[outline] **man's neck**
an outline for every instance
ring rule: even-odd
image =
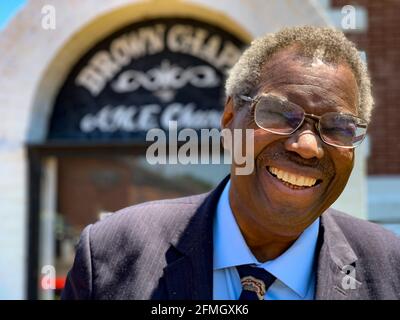
[[[259,262],[264,262],[275,259],[285,252],[296,240],[301,234],[291,237],[281,236],[273,232],[272,230],[265,228],[260,224],[255,222],[248,217],[252,216],[250,211],[255,209],[244,206],[237,196],[232,196],[230,191],[229,197],[229,201],[233,215],[245,240],[247,245]]]

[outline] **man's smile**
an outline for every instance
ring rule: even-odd
[[[293,189],[302,189],[309,188],[313,186],[319,181],[315,178],[296,174],[291,173],[287,171],[278,168],[276,167],[270,166],[266,168],[273,176],[279,180],[288,187],[292,188]]]
[[[333,166],[327,158],[319,159],[304,159],[294,153],[285,151],[280,141],[269,146],[258,155],[256,160],[260,173],[261,183],[264,187],[264,191],[271,197],[277,196],[282,193],[290,195],[285,202],[289,203],[293,200],[290,196],[296,197],[296,203],[299,195],[304,197],[304,203],[308,201],[314,201],[320,196],[322,191],[326,189],[328,183],[335,175]]]
[[[330,182],[335,175],[335,170],[333,166],[327,158],[319,159],[304,159],[292,152],[288,152],[282,148],[283,146],[281,141],[269,145],[256,159],[260,179],[259,181],[263,187],[265,195],[272,201],[282,204],[282,199],[288,207],[292,206],[298,209],[302,206],[310,205],[318,200],[326,190]]]
[[[260,172],[261,183],[265,193],[269,199],[275,199],[276,203],[282,204],[281,200],[285,201],[286,205],[296,203],[296,208],[300,203],[304,204],[313,202],[320,197],[324,188],[320,189],[323,185],[321,179],[308,175],[297,173],[295,174],[282,168],[278,168],[278,165],[269,166],[269,165],[263,168]]]

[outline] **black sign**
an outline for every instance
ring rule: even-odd
[[[161,128],[167,131],[169,121],[177,121],[178,128],[219,128],[220,118],[224,101],[224,82],[227,72],[239,58],[244,43],[234,36],[219,28],[202,22],[186,19],[175,19],[168,18],[136,23],[121,30],[108,37],[94,47],[75,65],[57,96],[50,122],[48,140],[89,140],[93,141],[144,140],[147,130],[154,128]]]

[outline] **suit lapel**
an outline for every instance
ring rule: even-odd
[[[177,252],[176,257],[167,266],[164,270],[165,278],[169,299],[177,299],[212,300],[213,294],[213,219],[220,196],[225,186],[229,179],[228,175],[206,198],[193,215],[186,227],[182,235],[171,242],[172,245]]]
[[[168,296],[170,300],[193,300],[192,283],[193,269],[190,259],[186,256],[182,256],[182,257],[171,263],[164,269]]]
[[[321,222],[317,250],[318,254],[317,271],[316,296],[316,300],[331,300],[360,299],[360,290],[362,283],[356,277],[357,257],[341,230],[335,221],[331,213],[334,210],[328,209],[321,217]]]

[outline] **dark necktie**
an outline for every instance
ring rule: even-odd
[[[264,296],[269,287],[270,287],[276,278],[274,276],[264,269],[247,265],[236,266],[240,277],[241,278],[242,290],[239,300],[264,300]]]

